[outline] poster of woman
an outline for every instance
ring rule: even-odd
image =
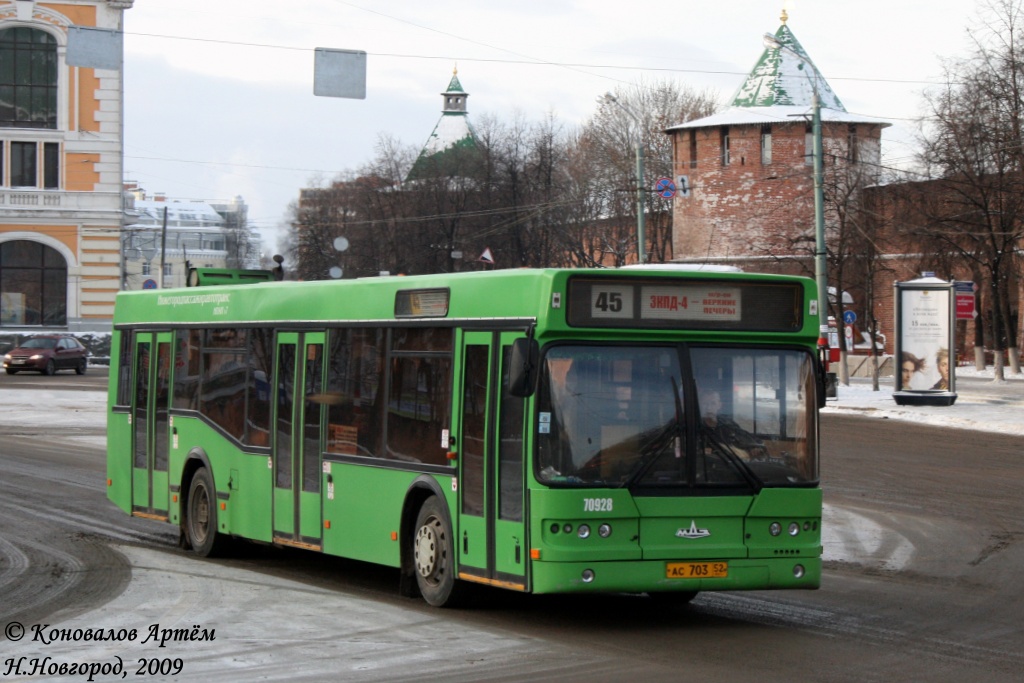
[[[955,400],[953,374],[953,365],[950,361],[950,349],[955,348],[954,332],[953,283],[929,277],[896,284],[896,309],[897,319],[896,360],[899,366],[895,376],[894,398],[898,404],[952,405]]]

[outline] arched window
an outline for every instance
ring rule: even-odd
[[[67,326],[67,265],[62,255],[55,249],[34,241],[20,240],[0,243],[0,327],[27,326]]]
[[[58,76],[57,42],[54,37],[43,31],[26,27],[18,27],[0,30],[0,127],[57,129]]]

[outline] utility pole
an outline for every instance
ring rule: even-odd
[[[814,254],[815,276],[818,293],[817,303],[819,319],[819,348],[827,351],[828,341],[828,331],[827,253],[825,241],[823,181],[823,156],[820,95],[817,81],[810,74],[806,74],[812,89],[813,180],[814,184],[815,234],[815,249]],[[771,32],[763,35],[763,44],[770,49],[784,50],[803,62],[807,62],[806,58],[788,46],[782,44]]]
[[[160,282],[159,288],[161,289],[166,288],[165,275],[166,246],[167,238],[168,211],[166,206],[163,206],[163,212],[161,246],[160,273],[158,281]]]

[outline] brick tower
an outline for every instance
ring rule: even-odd
[[[674,257],[676,261],[726,263],[757,271],[811,273],[814,230],[813,149],[810,119],[814,89],[818,91],[821,105],[824,175],[833,178],[854,174],[860,187],[877,181],[882,128],[890,125],[881,120],[848,113],[788,26],[785,11],[775,38],[783,47],[766,48],[723,112],[677,125],[667,130],[672,140],[674,173],[680,187],[689,190],[688,196],[677,195],[673,205]],[[833,213],[825,200],[826,242]]]

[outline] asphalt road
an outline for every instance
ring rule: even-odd
[[[302,552],[246,545],[230,559],[202,560],[178,550],[176,530],[165,524],[127,517],[104,499],[103,425],[66,431],[0,428],[0,622],[8,640],[0,640],[0,675],[10,663],[48,656],[58,662],[123,663],[128,677],[185,680],[309,680],[396,681],[432,678],[448,681],[655,681],[756,679],[760,681],[1018,681],[1024,660],[1024,599],[1019,588],[1020,567],[1024,564],[1023,438],[834,415],[823,420],[825,502],[846,514],[873,521],[884,531],[871,553],[827,562],[823,589],[814,592],[701,594],[689,608],[671,609],[643,596],[610,596],[597,599],[527,596],[481,590],[468,610],[437,610],[398,596],[396,571]],[[137,638],[112,641],[47,639],[63,629],[71,636],[93,629],[108,634],[137,632]],[[174,628],[215,638],[164,643],[144,638]],[[896,569],[875,560],[887,547],[905,556]],[[0,400],[7,400],[8,379],[0,379]],[[34,386],[65,380],[60,374]]]
[[[41,373],[24,371],[11,375],[0,373],[0,400],[9,400],[6,392],[29,391],[36,389],[84,391],[106,391],[109,375],[109,366],[90,365],[85,375],[77,375],[73,370],[61,370],[51,376],[46,376]]]

